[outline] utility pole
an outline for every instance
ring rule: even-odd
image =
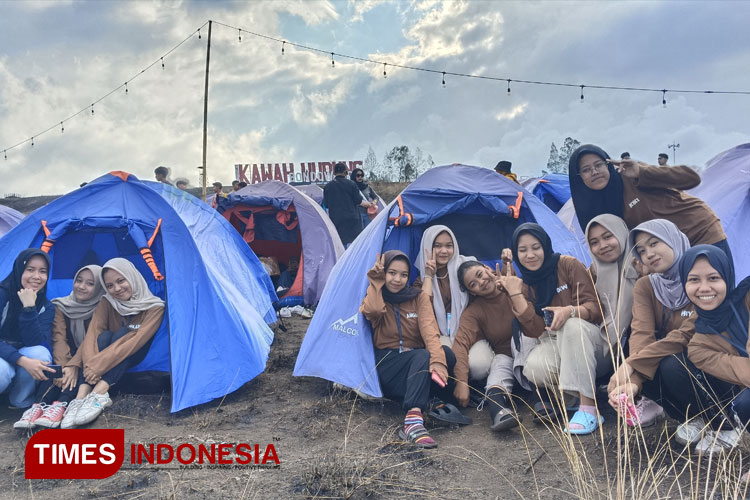
[[[673,164],[677,166],[676,157],[676,149],[680,147],[680,144],[675,141],[673,141],[673,143],[667,146],[669,148],[667,149],[672,149],[673,153]]]
[[[209,76],[210,50],[212,25],[212,21],[209,20],[207,46],[207,52],[205,78],[204,97],[204,110],[203,133],[203,147],[202,166],[198,168],[202,169],[202,199],[205,203],[206,197],[207,170],[206,168],[207,144],[207,123]]]

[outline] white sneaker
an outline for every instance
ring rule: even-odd
[[[292,310],[288,307],[284,307],[279,310],[279,316],[283,318],[290,318],[292,314]]]
[[[308,308],[304,308],[300,315],[303,318],[308,319],[313,317],[313,312],[312,310]]]
[[[742,435],[741,431],[735,429],[716,431],[711,430],[707,431],[702,439],[695,445],[695,452],[701,454],[710,455],[730,450],[738,446]]]
[[[108,393],[102,394],[98,394],[91,392],[84,400],[75,417],[75,425],[84,425],[89,423],[96,419],[102,412],[106,408],[112,405],[112,400],[109,398]]]
[[[84,402],[85,398],[80,399],[73,399],[68,405],[65,414],[59,428],[65,429],[75,427],[75,421],[78,411]]]
[[[642,397],[636,404],[637,411],[640,416],[640,423],[641,427],[648,427],[656,423],[656,421],[664,416],[664,409],[654,401],[646,397]]]
[[[676,441],[684,446],[696,444],[702,439],[706,431],[706,425],[702,418],[695,418],[678,425],[674,436]]]
[[[14,423],[13,428],[16,429],[33,429],[36,425],[36,420],[41,417],[45,409],[46,405],[38,403],[34,403],[31,407],[26,410],[18,421]]]

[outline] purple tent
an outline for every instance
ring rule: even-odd
[[[0,236],[4,235],[14,227],[24,218],[23,214],[9,207],[0,204]]]
[[[277,257],[279,263],[288,265],[289,258],[301,255],[300,266],[303,272],[298,274],[294,284],[284,298],[300,297],[305,304],[317,304],[320,298],[331,270],[345,250],[333,224],[320,206],[311,198],[287,183],[271,180],[246,187],[230,194],[221,205],[220,211],[240,233],[258,256]]]
[[[322,187],[316,184],[308,184],[304,185],[295,185],[294,187],[314,200],[316,203],[321,204],[323,201],[323,191]]]
[[[707,162],[706,170],[702,172],[702,183],[689,193],[704,200],[717,214],[727,235],[728,242],[733,255],[737,281],[750,275],[750,236],[747,230],[750,217],[750,142],[732,148],[719,154]]]

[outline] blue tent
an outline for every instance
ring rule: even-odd
[[[12,229],[14,227],[24,218],[23,214],[12,208],[8,207],[4,205],[0,205],[0,236],[2,236]]]
[[[702,172],[702,183],[689,193],[704,200],[717,214],[727,235],[727,240],[733,255],[737,282],[750,275],[750,237],[748,231],[750,216],[750,142],[732,148],[719,154],[707,162],[706,170]]]
[[[423,231],[433,224],[444,224],[454,231],[462,254],[474,256],[488,263],[497,262],[503,248],[509,247],[512,233],[520,223],[533,221],[543,226],[549,233],[556,251],[574,256],[585,262],[589,262],[588,254],[580,248],[573,234],[568,231],[554,213],[538,199],[507,178],[485,168],[456,165],[430,169],[410,185],[383,211],[369,224],[337,263],[330,275],[321,300],[301,346],[294,372],[295,376],[314,376],[340,383],[380,398],[381,392],[376,371],[370,325],[358,311],[368,285],[366,274],[375,261],[377,254],[390,249],[399,249],[407,253],[412,260],[416,259]]]
[[[531,192],[553,211],[557,213],[561,208],[571,197],[569,179],[568,175],[552,173],[538,178],[531,178],[521,183],[525,189]]]
[[[125,257],[135,264],[154,293],[167,301],[167,313],[147,356],[133,371],[170,371],[172,388],[172,412],[203,403],[233,391],[262,372],[265,367],[273,335],[256,304],[271,302],[272,296],[254,304],[253,298],[234,292],[240,281],[251,280],[259,265],[248,253],[242,251],[234,230],[219,222],[216,214],[189,198],[169,200],[175,194],[169,189],[164,197],[126,172],[111,172],[33,212],[0,241],[0,276],[10,271],[14,257],[25,247],[40,247],[48,251],[53,263],[48,284],[48,296],[53,297],[70,294],[74,274],[81,266],[92,263],[101,264],[115,256]],[[221,261],[231,261],[231,275],[221,275]],[[195,243],[194,233],[210,238],[206,244]],[[257,295],[267,294],[262,285],[256,283]]]

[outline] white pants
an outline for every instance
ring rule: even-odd
[[[538,387],[559,388],[560,390],[575,393],[593,399],[595,394],[595,381],[598,375],[603,375],[609,364],[603,362],[611,356],[609,342],[601,333],[600,327],[576,317],[567,320],[561,329],[556,331],[546,331],[539,339],[539,343],[530,350],[523,372],[527,379]]]

